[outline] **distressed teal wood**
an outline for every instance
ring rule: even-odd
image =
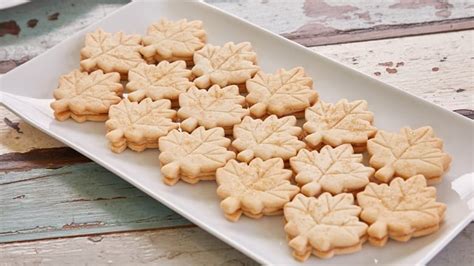
[[[111,232],[192,225],[188,221],[113,174],[94,163],[85,163],[56,169],[39,169],[23,172],[12,172],[0,175],[0,243],[15,241]]]

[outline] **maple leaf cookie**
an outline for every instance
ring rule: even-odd
[[[106,136],[110,143],[111,150],[117,153],[124,151],[128,147],[135,151],[142,151],[147,148],[158,148],[158,138],[166,135],[170,130],[178,128],[178,124],[171,121],[176,115],[176,111],[171,109],[171,102],[168,100],[153,101],[148,98],[140,102],[131,102],[127,99],[123,99],[119,104],[111,106],[109,112],[109,119],[106,123],[107,130],[108,132]]]
[[[225,44],[221,47],[208,44],[194,54],[194,61],[195,65],[192,69],[194,75],[197,77],[194,82],[197,87],[202,89],[207,88],[214,84],[216,84],[222,87],[229,85],[237,85],[244,84],[248,79],[252,78],[259,69],[259,68],[256,64],[256,54],[253,50],[251,44],[248,42],[244,42],[236,44],[230,42]]]
[[[145,35],[143,38],[144,47],[139,50],[150,62],[166,60],[171,62],[173,61],[182,60],[186,61],[188,65],[192,65],[192,60],[194,52],[202,48],[206,42],[206,33],[203,29],[202,25],[202,21],[197,20],[189,21],[183,19],[176,21],[172,21],[165,19],[161,19],[161,20],[149,26],[146,37]]]
[[[292,197],[298,193],[299,188],[291,184],[289,180],[292,174],[291,170],[284,169],[284,161],[280,158],[275,158],[264,161],[257,157],[248,164],[244,163],[240,163],[235,160],[231,160],[223,167],[218,169],[216,173],[216,179],[218,186],[217,192],[218,196],[222,198],[221,207],[225,213],[225,217],[231,221],[237,221],[240,217],[242,213],[251,218],[259,218],[265,215],[273,215],[280,214],[283,207]]]
[[[68,74],[61,76],[59,80],[59,85],[54,91],[54,95],[55,101],[51,103],[51,107],[54,111],[54,115],[57,120],[62,121],[71,118],[78,122],[83,122],[87,120],[92,121],[103,121],[107,120],[110,106],[119,102],[124,88],[120,82],[120,75],[117,73],[110,73],[104,74],[100,69],[89,74],[78,70],[74,70]]]
[[[319,152],[315,150],[311,151],[302,148],[295,157],[290,158],[290,165],[297,175],[295,179],[298,185],[301,186],[301,192],[307,196],[317,196],[323,192],[328,192],[332,194],[339,194],[345,192],[354,192],[362,190],[369,182],[369,179],[373,174],[375,170],[371,167],[367,167],[362,164],[362,154],[354,154],[353,147],[349,144],[344,144],[334,148],[328,145],[323,147]]]
[[[163,181],[168,185],[173,185],[180,179],[186,182],[193,184],[201,180],[214,180],[216,169],[224,166],[228,160],[235,158],[235,153],[226,149],[230,144],[230,140],[224,137],[225,134],[223,128],[215,128],[207,130],[203,127],[199,127],[191,133],[172,130],[167,136],[159,138],[159,148],[161,152],[159,159],[162,165],[161,171],[163,175]]]
[[[256,117],[261,117],[267,114],[276,114],[277,116],[292,115],[302,112],[308,107],[314,104],[318,98],[317,92],[312,88],[313,82],[311,78],[306,76],[302,67],[297,67],[289,70],[281,69],[274,74],[267,74],[261,71],[256,74],[252,79],[247,80],[246,84],[246,88],[249,94],[246,97],[247,102],[252,105],[250,109],[251,114]],[[305,113],[301,113],[301,118]]]
[[[81,49],[81,59],[80,63],[81,69],[90,72],[99,69],[103,70],[105,73],[114,72],[119,72],[122,77],[126,77],[129,70],[141,63],[144,62],[139,52],[141,45],[141,35],[127,35],[123,32],[111,33],[106,32],[101,29],[97,29],[96,31],[87,34],[85,40],[85,47]]]
[[[305,139],[308,144],[314,148],[318,148],[325,144],[335,147],[345,143],[351,144],[356,152],[365,151],[367,140],[375,135],[378,130],[372,125],[373,119],[373,113],[369,112],[367,108],[367,102],[363,100],[348,102],[345,98],[334,104],[325,102],[321,100],[311,107],[306,109],[305,114],[306,122],[303,127],[305,131],[309,134]]]
[[[445,171],[449,166],[451,159],[449,155],[443,152],[443,141],[435,136],[432,128],[428,126],[412,130],[408,127],[400,129],[400,133],[392,133],[380,130],[374,138],[368,141],[367,146],[370,157],[370,165],[376,169],[375,178],[382,182],[388,182],[396,175],[405,179],[418,174],[422,174],[430,185],[441,181],[441,177]]]
[[[330,258],[338,254],[345,254],[359,251],[366,239],[367,225],[360,221],[358,217],[361,211],[361,207],[354,205],[353,195],[348,193],[344,193],[333,196],[328,193],[323,193],[317,198],[311,197],[307,197],[302,194],[296,195],[291,202],[285,205],[284,210],[284,215],[287,222],[284,228],[289,240],[289,245],[293,250],[293,255],[298,261],[306,261],[312,253],[316,256],[322,258]]]
[[[128,76],[129,81],[126,85],[126,88],[129,93],[128,98],[132,101],[140,101],[145,98],[151,98],[152,100],[167,99],[171,100],[173,104],[177,102],[180,94],[187,91],[193,84],[190,80],[192,74],[190,70],[186,69],[186,63],[183,61],[177,61],[170,63],[166,61],[162,61],[157,65],[150,65],[143,63],[134,68],[130,69]]]
[[[376,246],[384,246],[389,237],[395,240],[404,242],[409,240],[412,237],[417,237],[427,235],[436,232],[443,219],[446,208],[446,204],[436,202],[436,188],[427,186],[425,178],[421,175],[417,175],[405,180],[398,178],[393,179],[390,185],[371,183],[367,186],[363,192],[358,193],[357,197],[358,203],[362,208],[361,219],[370,225],[368,230],[369,242]]]
[[[243,117],[249,114],[249,110],[242,107],[245,103],[245,98],[239,94],[239,88],[233,85],[221,88],[217,85],[213,85],[209,90],[203,90],[193,87],[185,93],[180,94],[179,99],[180,108],[178,111],[178,118],[185,120],[181,122],[181,128],[189,132],[198,126],[203,126],[206,128],[223,127],[227,134],[231,134],[234,125],[240,123]]]
[[[294,116],[288,116],[279,118],[275,115],[272,115],[263,120],[259,119],[254,119],[248,116],[244,118],[240,124],[234,126],[233,133],[234,139],[232,146],[240,152],[237,156],[237,160],[248,162],[255,157],[258,157],[267,160],[271,158],[279,157],[286,160],[296,155],[299,150],[305,147],[305,143],[299,140],[297,136],[301,135],[301,127],[295,126],[297,121]]]

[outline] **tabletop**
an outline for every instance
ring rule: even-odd
[[[124,181],[61,143],[43,134],[0,106],[0,211],[0,264],[67,264],[71,260],[99,264],[110,264],[116,262],[123,264],[232,264],[254,265],[254,261],[202,230]],[[374,77],[467,117],[474,118],[474,15],[474,1],[403,0],[371,1],[309,0],[280,1],[268,0],[208,0],[209,3],[308,47],[312,50],[337,60]],[[5,73],[48,49],[77,31],[105,16],[128,2],[124,0],[67,0],[63,1],[43,0],[0,11],[0,74]],[[431,265],[466,265],[474,262],[473,243],[474,227],[472,223],[431,261]]]

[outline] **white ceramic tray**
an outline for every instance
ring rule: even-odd
[[[466,202],[471,197],[472,179],[469,175],[473,170],[474,122],[367,76],[313,52],[299,45],[201,2],[185,1],[136,1],[125,6],[99,22],[79,32],[48,51],[2,76],[0,81],[1,101],[4,105],[34,126],[78,151],[116,174],[196,224],[259,262],[267,264],[300,264],[293,259],[283,231],[284,222],[281,216],[253,220],[243,217],[238,223],[231,223],[224,218],[215,192],[216,186],[214,182],[201,182],[196,185],[181,183],[171,187],[164,185],[160,175],[157,149],[139,153],[128,151],[121,154],[114,154],[107,147],[103,123],[88,122],[81,124],[70,121],[62,122],[55,121],[49,106],[59,76],[77,67],[79,63],[79,51],[82,45],[85,33],[101,27],[108,31],[124,31],[128,33],[144,33],[148,25],[162,17],[173,19],[185,18],[202,20],[209,37],[209,43],[222,44],[228,41],[250,41],[258,54],[258,61],[263,70],[272,72],[281,67],[303,66],[315,82],[315,86],[322,98],[328,101],[335,101],[343,97],[350,99],[366,99],[369,103],[369,109],[375,113],[376,126],[382,129],[397,131],[403,126],[417,127],[431,124],[438,136],[445,140],[445,150],[453,156],[453,163],[442,183],[438,185],[438,199],[448,205],[445,222],[437,233],[405,243],[390,242],[383,248],[375,248],[366,243],[360,252],[349,255],[337,256],[323,263],[328,264],[422,264],[427,262],[464,228],[471,220],[472,214]],[[453,181],[468,173],[468,178],[461,195],[451,188]],[[312,256],[305,264],[323,262]]]

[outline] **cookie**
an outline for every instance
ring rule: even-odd
[[[345,192],[353,193],[362,190],[369,182],[369,178],[376,172],[373,168],[364,166],[361,162],[363,158],[361,154],[354,154],[353,147],[349,144],[344,144],[334,148],[328,145],[323,147],[320,151],[310,151],[306,149],[301,149],[295,157],[290,158],[290,164],[296,175],[295,179],[297,183],[301,188],[301,193],[307,196],[317,196],[324,192],[328,192],[333,195]]]
[[[214,180],[216,170],[226,164],[228,160],[235,158],[235,153],[226,149],[230,144],[230,140],[224,137],[225,134],[223,128],[215,128],[207,130],[203,127],[199,127],[191,133],[172,130],[167,136],[159,138],[159,148],[161,152],[159,159],[162,166],[161,171],[163,175],[163,181],[168,185],[173,185],[180,180],[193,184],[201,180]]]
[[[240,217],[242,213],[247,216],[253,218],[260,218],[264,215],[276,215],[281,213],[283,206],[293,198],[298,192],[299,188],[291,184],[289,180],[292,174],[291,170],[284,169],[284,161],[280,158],[275,158],[264,161],[257,157],[248,164],[244,163],[240,163],[235,160],[231,160],[223,167],[218,169],[216,173],[216,180],[218,185],[217,192],[218,196],[223,199],[220,205],[224,212],[227,219],[231,221],[237,221]]]
[[[159,62],[163,60],[170,61],[170,62],[180,60],[187,61],[188,65],[192,65],[192,60],[194,52],[202,48],[206,42],[206,32],[203,30],[202,21],[197,20],[189,21],[183,19],[176,21],[172,21],[165,19],[161,19],[161,20],[153,24],[148,28],[147,35],[143,37],[143,41],[144,47],[139,50],[149,62]]]
[[[371,183],[367,186],[363,192],[358,193],[357,197],[358,203],[362,208],[361,219],[370,225],[368,230],[369,242],[376,246],[384,246],[389,238],[399,241],[405,242],[414,237],[424,236],[433,233],[437,231],[443,219],[446,208],[446,204],[436,202],[436,188],[432,187],[428,187],[425,178],[421,175],[417,175],[405,180],[401,178],[396,178],[391,181],[390,185]]]
[[[239,153],[236,158],[241,161],[248,162],[255,157],[258,157],[267,160],[271,158],[279,157],[286,160],[296,155],[299,150],[305,147],[305,143],[299,140],[298,137],[302,131],[300,127],[295,126],[297,121],[294,116],[288,116],[279,118],[275,115],[272,115],[263,120],[259,119],[254,119],[248,116],[244,118],[240,124],[234,126],[233,135],[235,139],[231,144]]]
[[[198,88],[205,89],[209,88],[211,85],[216,84],[222,87],[229,85],[245,84],[248,79],[252,78],[259,69],[259,68],[256,64],[256,54],[253,50],[251,44],[248,42],[244,42],[236,44],[230,42],[225,44],[221,47],[208,44],[201,49],[195,52],[194,57],[195,66],[192,69],[193,73],[197,78],[193,81]]]
[[[51,107],[54,111],[54,115],[57,120],[62,121],[71,118],[78,122],[91,121],[103,121],[107,120],[110,106],[115,104],[121,101],[121,96],[124,88],[120,82],[120,75],[116,72],[104,74],[100,69],[89,74],[78,70],[74,70],[68,74],[64,75],[59,78],[59,85],[54,91],[54,95],[55,101],[51,103]]]
[[[179,95],[182,93],[187,91],[193,84],[190,80],[192,74],[190,70],[186,69],[186,63],[183,61],[178,61],[170,63],[166,61],[162,61],[157,65],[139,64],[137,67],[130,69],[128,76],[129,81],[126,85],[126,88],[129,93],[128,98],[132,101],[140,101],[145,98],[151,98],[152,100],[167,99],[172,101],[173,105],[177,105]]]
[[[80,65],[82,70],[89,72],[99,69],[103,70],[105,73],[116,72],[120,73],[122,77],[126,77],[129,70],[141,63],[145,63],[138,50],[142,48],[140,35],[127,35],[122,32],[112,33],[105,32],[101,29],[97,29],[96,31],[86,34],[85,43],[85,47],[80,50],[81,58]]]
[[[348,102],[345,98],[334,104],[325,102],[321,100],[311,107],[306,109],[305,114],[306,122],[303,127],[305,131],[309,134],[305,139],[308,144],[313,148],[317,149],[326,144],[334,147],[346,143],[353,145],[355,151],[360,152],[366,149],[367,140],[375,135],[378,130],[372,125],[373,119],[373,113],[369,112],[367,108],[367,102],[363,100],[359,100]]]
[[[304,116],[304,110],[315,103],[318,99],[318,95],[316,91],[312,89],[313,83],[312,79],[306,75],[302,67],[297,67],[289,70],[280,69],[274,74],[268,74],[260,71],[251,79],[247,80],[246,87],[248,94],[245,99],[251,105],[250,112],[255,117],[262,117],[268,114],[275,114],[280,117],[286,115],[294,115],[300,118]]]
[[[352,194],[345,193],[333,196],[328,193],[323,193],[317,198],[311,197],[307,197],[302,194],[296,195],[293,200],[284,206],[284,216],[287,223],[284,228],[289,241],[289,245],[293,250],[293,256],[300,261],[306,261],[312,253],[319,258],[330,258],[338,254],[345,254],[359,251],[366,238],[367,225],[359,220],[358,216],[362,209],[358,206],[354,205],[354,199]]]
[[[449,155],[442,150],[443,146],[443,141],[435,136],[432,127],[426,126],[414,130],[408,127],[402,128],[399,133],[391,133],[382,130],[378,132],[376,136],[367,143],[368,152],[370,156],[370,165],[376,169],[375,177],[378,181],[387,183],[395,176],[401,177],[406,179],[417,174],[422,174],[430,185],[440,182],[443,174],[449,166],[451,159]]]
[[[179,125],[171,120],[176,117],[176,111],[171,109],[171,102],[168,100],[153,101],[148,98],[140,102],[131,102],[127,99],[123,99],[119,104],[111,106],[109,112],[109,120],[106,121],[107,132],[106,136],[110,143],[110,147],[113,152],[119,153],[123,151],[128,147],[133,150],[140,152],[147,148],[158,148],[158,139],[163,136],[173,129],[177,129]]]
[[[232,133],[233,126],[240,123],[243,117],[249,114],[249,110],[242,107],[245,103],[245,98],[239,94],[239,88],[233,85],[221,88],[217,85],[213,85],[209,90],[203,90],[193,87],[186,93],[182,93],[179,97],[179,104],[178,117],[182,120],[181,124],[181,128],[189,132],[198,126],[203,126],[206,128],[223,127],[227,135]]]

